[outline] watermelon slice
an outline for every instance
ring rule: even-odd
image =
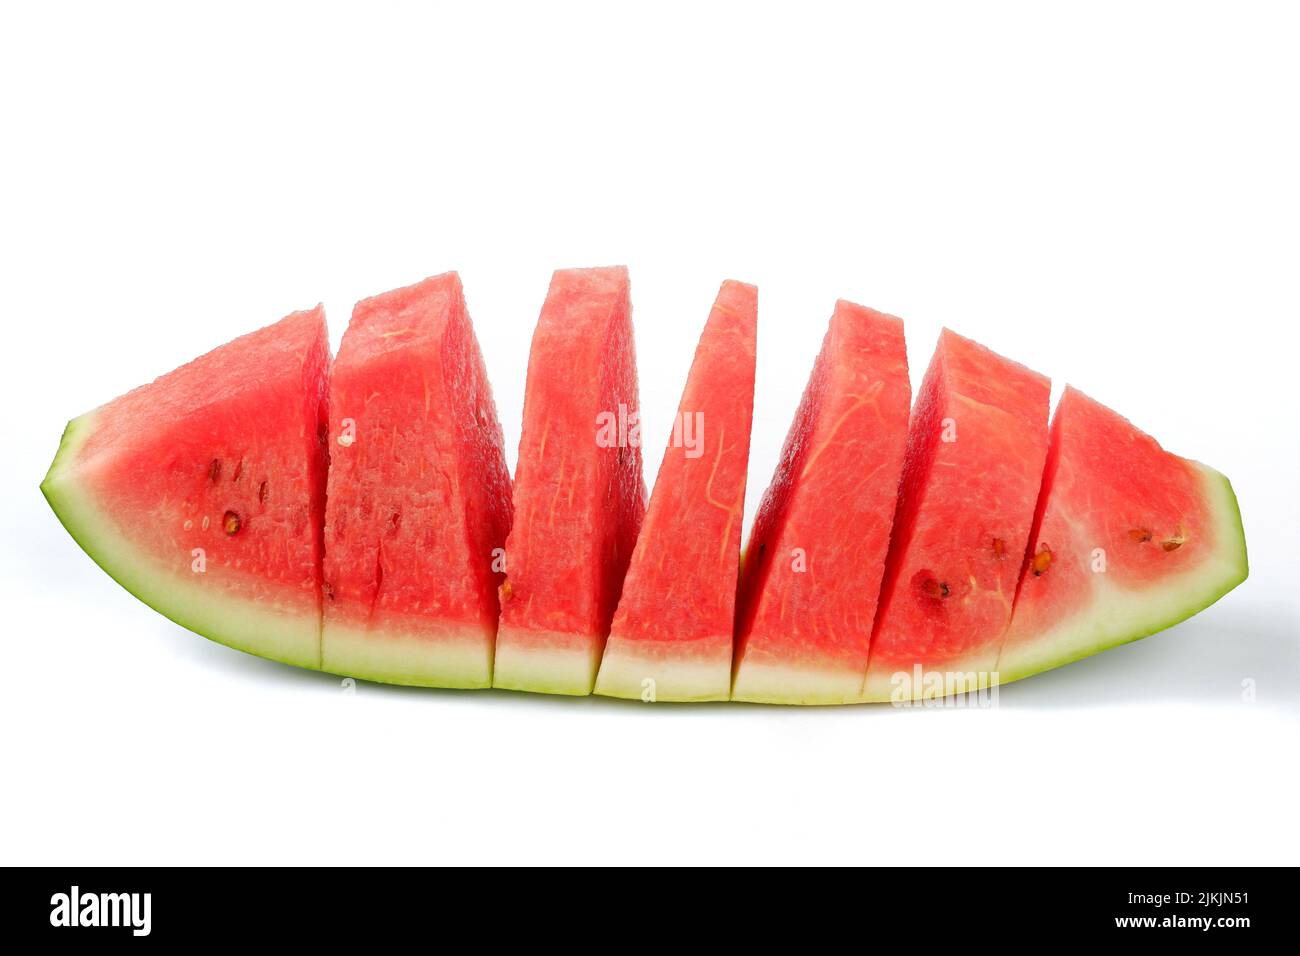
[[[358,303],[331,376],[330,405],[331,460],[325,521],[323,668],[331,672],[393,683],[454,687],[490,687],[501,575],[492,568],[510,525],[510,482],[495,405],[457,274],[449,273]]]
[[[1161,631],[1210,605],[1247,578],[1248,568],[1244,536],[1235,495],[1226,477],[1205,465],[1170,454],[1121,416],[1068,386],[1053,418],[1047,462],[1012,620],[1003,642],[997,670],[1004,684]]]
[[[746,552],[741,577],[733,699],[774,703],[825,704],[851,702],[859,698],[867,665],[870,636],[888,545],[908,427],[910,393],[902,321],[846,301],[838,302],[771,483],[763,497]]]
[[[645,493],[639,444],[638,394],[627,270],[623,267],[556,271],[532,339],[526,386],[522,430],[514,491],[515,520],[506,545],[507,579],[501,586],[502,614],[496,649],[494,687],[571,695],[590,694],[644,510]]]
[[[323,311],[319,306],[237,339],[168,374],[70,422],[41,490],[70,534],[107,573],[145,603],[185,627],[221,643],[268,658],[310,668],[320,665],[321,537],[327,462],[324,440],[329,352]]]
[[[943,330],[913,409],[893,534],[872,639],[865,697],[869,700],[911,699],[933,685],[931,671],[952,689],[989,687],[1010,614],[1037,499],[1047,448],[1050,383],[1044,377],[950,331]]]
[[[723,283],[697,347],[672,432],[626,578],[595,688],[598,694],[626,698],[671,701],[725,700],[729,697],[735,598],[753,406],[758,291],[751,285],[730,281]]]

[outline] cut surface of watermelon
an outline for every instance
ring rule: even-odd
[[[490,686],[504,543],[510,520],[510,483],[495,404],[457,274],[449,273],[357,303],[333,368],[330,393],[330,469],[325,521],[323,669],[336,673],[391,683],[470,688]]]
[[[865,694],[867,700],[910,699],[925,692],[932,671],[947,680],[962,675],[959,686],[990,687],[1020,574],[1047,453],[1050,383],[1042,376],[946,329],[941,334],[912,412],[896,515],[872,640]]]
[[[574,696],[590,694],[645,506],[638,419],[638,395],[627,269],[613,268],[558,270],[554,275],[532,339],[525,392],[523,422],[514,487],[514,522],[506,544],[507,579],[501,586],[502,611],[495,660],[494,687]]]
[[[1160,631],[1207,607],[1246,578],[1248,569],[1244,536],[1235,495],[1226,477],[1207,466],[1171,454],[1121,416],[1073,388],[1067,386],[1053,418],[1048,456],[1028,551],[1010,626],[1003,641],[997,670],[1004,684]]]
[[[616,697],[665,701],[725,700],[729,697],[735,598],[753,407],[756,346],[757,290],[752,286],[730,280],[722,285],[700,339],[622,591],[596,684],[596,693]]]
[[[774,476],[761,502],[742,564],[732,699],[773,703],[828,704],[852,702],[860,698],[877,598],[889,541],[908,424],[910,394],[903,329],[899,319],[840,300],[788,435]]]
[[[326,474],[324,439],[327,378],[330,360],[323,310],[319,306],[237,339],[69,423],[41,490],[70,534],[106,572],[146,604],[190,630],[237,649],[303,667],[320,667],[321,533]]]

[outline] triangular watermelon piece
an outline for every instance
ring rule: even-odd
[[[1068,386],[1053,417],[1048,455],[1028,551],[1011,623],[1003,642],[997,671],[1004,684],[1155,633],[1209,606],[1246,578],[1248,569],[1244,536],[1235,495],[1226,477],[1207,466],[1171,454],[1121,416]]]
[[[645,496],[639,440],[639,406],[627,269],[617,267],[556,271],[532,339],[526,386],[522,430],[514,490],[515,518],[507,543],[507,580],[501,585],[502,611],[496,651],[494,687],[578,696],[591,693],[610,623],[644,511]]]
[[[41,490],[70,534],[107,573],[145,603],[185,627],[221,643],[268,658],[310,668],[320,666],[321,536],[327,461],[324,443],[326,387],[330,358],[323,311],[319,306],[237,339],[69,423]]]
[[[733,699],[774,703],[825,704],[855,702],[861,694],[877,597],[887,552],[908,425],[910,393],[902,320],[842,300],[838,302],[773,478],[763,498],[747,547],[741,575]]]
[[[1050,384],[1047,378],[950,331],[943,331],[913,408],[891,544],[873,633],[865,695],[866,700],[905,700],[925,695],[936,685],[952,692],[990,687],[1003,635],[1008,624],[1039,489],[1047,449]]]
[[[323,668],[332,672],[393,683],[454,687],[490,687],[502,551],[511,516],[510,482],[495,405],[457,274],[449,273],[363,301],[355,309],[332,372],[330,396],[331,461],[326,511],[325,542]]]
[[[722,286],[702,334],[626,578],[595,688],[598,695],[664,701],[726,700],[729,696],[735,599],[753,407],[758,291],[751,285],[728,280]]]

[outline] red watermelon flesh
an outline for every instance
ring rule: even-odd
[[[1008,623],[1039,490],[1047,446],[1050,384],[1047,378],[950,331],[943,330],[913,409],[893,533],[872,640],[865,696],[869,700],[909,699],[923,693],[936,674],[946,687],[989,687],[1003,636]]]
[[[750,285],[729,280],[722,285],[702,334],[626,578],[598,676],[595,693],[617,697],[666,701],[725,700],[729,697],[735,598],[753,406],[756,346],[757,290]]]
[[[902,321],[845,301],[838,302],[773,478],[760,505],[743,563],[738,614],[733,699],[775,703],[825,704],[851,702],[859,697],[867,664],[870,635],[888,546],[908,426],[910,395]]]
[[[514,488],[515,519],[506,545],[507,579],[501,586],[502,612],[495,659],[494,687],[580,696],[591,693],[611,620],[644,511],[645,492],[639,444],[638,394],[627,269],[615,267],[556,271],[533,336],[526,383],[523,423]]]
[[[1248,571],[1245,543],[1236,499],[1226,477],[1205,465],[1173,455],[1122,417],[1069,386],[1058,404],[1051,428],[1049,452],[1012,620],[1004,638],[997,669],[1002,683],[1027,676],[1160,631],[1204,609],[1245,579]]]
[[[330,409],[331,462],[325,522],[323,668],[332,672],[393,683],[454,687],[490,687],[502,550],[511,519],[510,483],[495,405],[457,274],[449,273],[357,303],[331,376]]]
[[[221,643],[265,657],[315,669],[320,664],[321,536],[327,461],[324,438],[329,352],[323,311],[319,306],[237,339],[69,423],[41,490],[71,535],[106,572],[145,603],[185,627]]]

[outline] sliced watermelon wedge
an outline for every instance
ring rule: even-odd
[[[319,306],[237,339],[69,423],[55,459],[41,487],[49,503],[73,538],[105,571],[139,599],[177,623],[211,639],[257,655],[308,668],[320,666],[321,576],[321,533],[327,462],[324,443],[326,387],[330,358],[323,311]]]
[[[1121,416],[1069,386],[1058,404],[1051,428],[1050,445],[1027,556],[1011,621],[997,664],[1002,683],[1019,679],[1155,633],[1209,606],[1246,578],[1248,566],[1243,530],[1235,495],[1226,477],[1209,467],[1171,454]]]
[[[942,332],[913,409],[893,531],[873,635],[864,697],[868,700],[912,699],[934,686],[974,689],[991,686],[1003,635],[1010,618],[1047,452],[1050,384],[1047,378],[950,331]]]
[[[753,407],[758,291],[751,285],[732,281],[723,283],[702,334],[626,578],[594,690],[606,696],[663,701],[725,700],[729,697],[735,599]]]
[[[772,480],[762,500],[746,550],[741,576],[733,699],[769,703],[826,704],[853,702],[859,698],[867,665],[870,636],[888,546],[908,426],[910,394],[902,321],[845,301],[838,302]]]
[[[556,271],[532,339],[525,394],[523,424],[514,489],[515,520],[506,545],[507,579],[501,586],[502,612],[495,659],[494,687],[570,695],[590,694],[646,504],[640,451],[638,394],[627,269],[618,267]]]
[[[504,544],[511,517],[510,482],[495,405],[457,274],[449,273],[363,301],[356,306],[332,372],[330,396],[331,461],[325,521],[323,669],[340,674],[392,683],[469,688],[490,686],[498,610],[497,591]]]

